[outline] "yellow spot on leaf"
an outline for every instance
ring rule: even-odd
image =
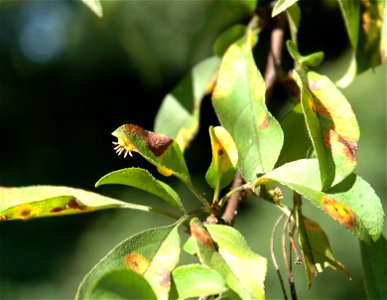
[[[125,256],[125,265],[131,270],[141,275],[145,273],[145,272],[148,268],[150,264],[150,263],[147,258],[135,252],[132,252]]]
[[[345,205],[333,199],[328,197],[324,197],[323,202],[323,210],[335,220],[342,224],[345,228],[350,229],[351,229],[357,226],[357,219],[355,214]]]
[[[14,217],[17,219],[21,219],[26,220],[35,217],[39,215],[41,211],[41,209],[28,204],[24,204],[19,206],[14,209]]]

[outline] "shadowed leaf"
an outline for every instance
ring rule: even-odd
[[[159,197],[167,202],[172,205],[178,208],[181,212],[185,213],[184,208],[178,195],[170,186],[163,182],[158,180],[150,173],[147,170],[139,168],[128,168],[109,173],[98,180],[95,186],[97,187],[101,185],[110,184],[120,184],[130,186],[146,191]]]
[[[225,31],[219,35],[214,44],[214,52],[217,56],[222,57],[229,46],[238,40],[243,37],[246,31],[246,26],[241,24],[237,24],[229,28]]]

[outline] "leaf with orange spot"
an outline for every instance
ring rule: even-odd
[[[169,175],[173,174],[179,178],[184,182],[190,182],[190,177],[183,155],[177,142],[170,138],[162,134],[152,132],[144,129],[138,125],[130,124],[126,124],[121,126],[111,134],[119,140],[113,143],[117,145],[115,148],[118,154],[125,153],[124,156],[128,154],[132,156],[131,152],[137,152],[160,170],[162,174]]]
[[[214,225],[209,225],[205,228],[198,218],[193,218],[190,223],[190,232],[196,252],[201,263],[217,271],[224,279],[228,287],[243,299],[264,299],[263,283],[266,272],[266,259],[254,253],[247,245],[241,234],[234,229],[228,226]]]
[[[34,218],[60,216],[72,214],[87,213],[103,209],[120,208],[127,208],[151,212],[156,212],[153,208],[146,206],[128,203],[104,196],[85,190],[60,186],[31,186],[27,187],[0,187],[0,221],[17,219],[26,220]]]
[[[351,279],[351,277],[347,269],[333,255],[328,238],[325,233],[319,225],[319,224],[314,221],[303,216],[297,210],[296,215],[296,221],[298,232],[298,239],[302,249],[304,266],[307,279],[307,287],[310,288],[312,283],[311,280],[311,275],[317,276],[320,273],[327,267],[329,267],[335,270],[337,269],[343,272]]]
[[[84,278],[79,287],[77,292],[76,299],[89,299],[93,294],[99,283],[104,277],[113,272],[119,272],[123,270],[129,270],[141,276],[150,285],[153,292],[157,295],[158,299],[168,299],[168,295],[171,283],[170,278],[170,274],[178,262],[180,253],[180,238],[178,232],[178,228],[182,222],[179,222],[168,226],[150,229],[132,236],[119,244],[95,265]],[[127,282],[123,281],[116,283],[125,287]],[[118,287],[111,286],[112,292]]]
[[[164,134],[174,139],[179,145],[183,153],[197,133],[199,128],[200,114],[201,103],[206,94],[212,92],[213,83],[220,60],[216,57],[212,57],[203,61],[194,67],[188,76],[174,88],[174,90],[165,97],[156,116],[155,121],[154,131]]]
[[[238,154],[236,146],[231,136],[223,127],[219,126],[215,127],[210,126],[209,131],[211,140],[212,156],[212,161],[210,166],[207,172],[205,177],[208,184],[215,189],[216,196],[219,194],[220,189],[228,185],[232,180],[235,174],[238,160]]]
[[[322,189],[325,190],[341,181],[354,171],[357,161],[357,143],[360,135],[356,117],[350,105],[344,96],[330,80],[326,77],[313,72],[308,72],[300,71],[298,74],[294,73],[297,82],[301,90],[301,102],[308,131],[319,161]]]
[[[384,217],[383,209],[380,200],[370,185],[360,177],[355,174],[350,175],[338,184],[324,192],[321,191],[322,187],[319,177],[319,163],[317,159],[301,159],[284,165],[264,175],[256,181],[256,185],[272,182],[277,182],[287,186],[302,195],[313,204],[317,207],[321,209],[345,228],[349,230],[362,241],[377,240],[382,232]]]
[[[271,170],[274,166],[278,158],[283,142],[283,133],[281,127],[278,122],[271,114],[268,110],[265,103],[265,96],[266,88],[262,77],[255,63],[252,52],[252,46],[255,41],[255,33],[248,29],[244,38],[239,40],[231,45],[224,54],[220,68],[217,82],[213,93],[212,102],[221,125],[229,132],[234,140],[238,150],[239,158],[238,167],[244,179],[248,181],[255,179],[258,173],[265,173]]]

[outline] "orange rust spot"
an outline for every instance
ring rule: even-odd
[[[167,270],[168,269],[163,269],[159,274],[158,272],[157,278],[160,285],[161,286],[165,288],[170,288],[171,284],[171,271]]]
[[[190,227],[190,233],[202,244],[206,247],[208,248],[212,248],[213,246],[213,242],[210,235],[209,234],[204,228],[197,224],[191,224]]]
[[[311,97],[307,99],[308,104],[310,109],[315,113],[317,112],[317,111],[314,101],[312,97]]]
[[[0,216],[0,221],[4,221],[8,219],[9,219],[9,217],[4,215],[2,216]]]
[[[149,262],[147,258],[135,252],[132,252],[125,256],[125,265],[131,270],[141,275],[148,269],[150,263]]]
[[[326,196],[324,196],[323,203],[322,202],[323,208],[323,210],[328,214],[335,220],[342,224],[345,228],[350,229],[351,229],[357,226],[357,219],[355,214],[345,205],[333,199]]]

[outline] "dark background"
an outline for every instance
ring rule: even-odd
[[[137,157],[129,160],[114,155],[111,132],[123,123],[134,123],[152,130],[154,117],[163,98],[197,62],[212,55],[212,45],[217,35],[232,24],[249,20],[244,13],[223,2],[197,1],[137,1],[103,2],[104,16],[101,20],[95,16],[79,1],[0,1],[0,131],[1,137],[0,186],[22,186],[38,184],[63,185],[94,190],[94,183],[107,172],[134,165],[150,167]],[[119,241],[140,230],[169,223],[167,219],[134,212],[103,211],[94,214],[47,219],[1,223],[0,266],[0,299],[65,299],[74,297],[77,285],[88,270]],[[386,120],[386,66],[362,74],[344,93],[352,104],[359,121],[362,134],[359,146],[359,164],[357,172],[370,183],[384,202],[386,194],[386,159],[385,154]],[[326,59],[320,70],[336,80],[343,75],[348,62],[348,41],[341,16],[335,1],[301,1],[300,5],[303,13],[299,39],[301,53],[308,53],[320,50],[325,51]],[[302,267],[296,270],[300,298],[349,299],[364,298],[357,240],[337,224],[306,204],[306,213],[319,221],[328,234],[335,256],[347,266],[353,277],[352,283],[341,273],[328,270],[315,280],[311,291],[306,291]],[[269,258],[269,237],[272,226],[279,213],[276,209],[250,199],[241,206],[236,227],[244,233],[252,249]],[[217,123],[208,101],[203,103],[202,122],[199,136],[186,153],[189,168],[200,189],[206,192],[210,192],[203,179],[211,159],[209,141],[207,135],[209,125]],[[138,191],[116,187],[103,187],[99,192],[137,203],[150,203],[158,200]],[[282,297],[270,260],[268,261],[269,275],[266,281],[268,299]],[[189,206],[192,198],[178,182],[168,179]],[[268,37],[263,33],[260,43],[265,44]]]

